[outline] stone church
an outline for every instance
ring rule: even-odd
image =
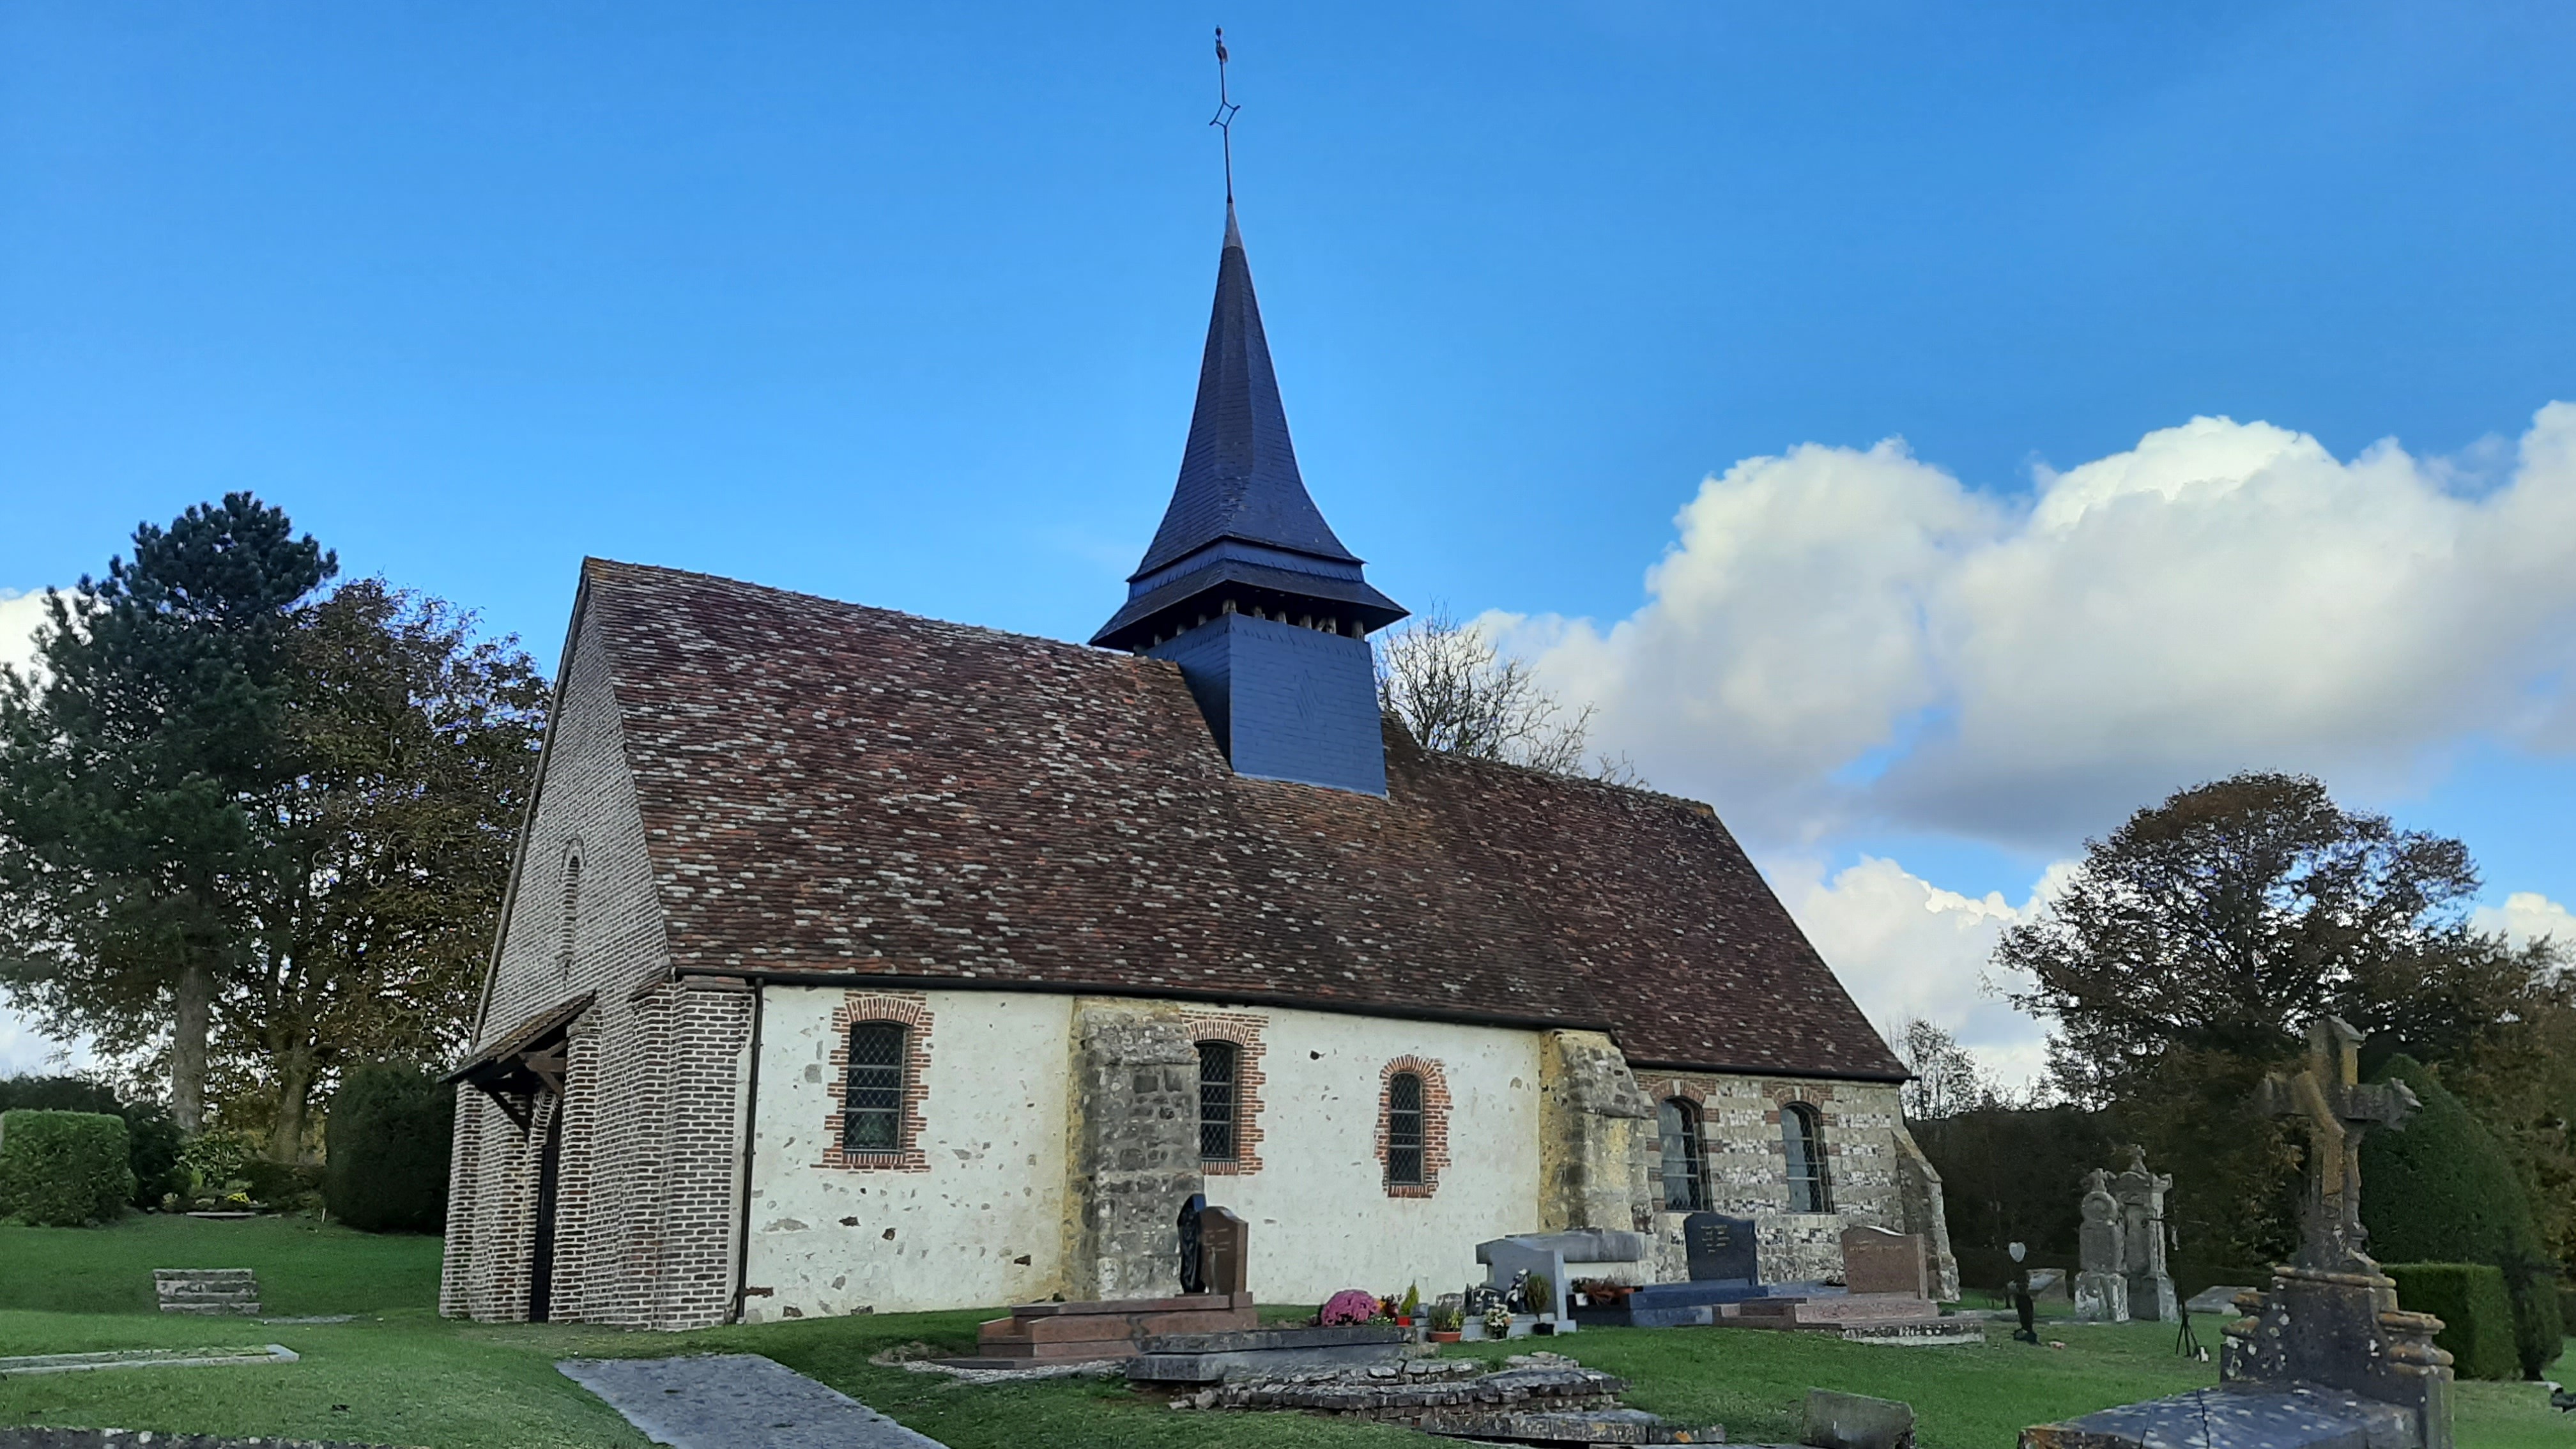
[[[647,1328],[1169,1293],[1177,1206],[1198,1191],[1252,1224],[1251,1287],[1266,1302],[1315,1302],[1344,1287],[1435,1293],[1481,1278],[1474,1245],[1503,1234],[1588,1225],[1655,1234],[1657,1256],[1624,1268],[1638,1282],[1683,1276],[1679,1222],[1698,1208],[1753,1216],[1765,1279],[1839,1279],[1839,1233],[1861,1223],[1926,1233],[1946,1264],[1937,1182],[1899,1118],[1900,1065],[1705,803],[1425,751],[1378,710],[1368,634],[1404,616],[1324,520],[1300,477],[1232,207],[1179,483],[1121,603],[1087,645],[1003,633],[664,568],[591,560],[582,569],[540,773],[459,1092],[441,1310],[485,1320],[550,1319]]]

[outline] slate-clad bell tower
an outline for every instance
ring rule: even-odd
[[[1408,612],[1364,581],[1362,561],[1343,547],[1309,497],[1297,467],[1234,211],[1229,201],[1214,307],[1189,434],[1175,491],[1155,538],[1130,582],[1130,598],[1090,642],[1174,661],[1180,668],[1227,758],[1237,773],[1376,794],[1386,793],[1383,746],[1368,634]]]

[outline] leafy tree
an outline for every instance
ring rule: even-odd
[[[1589,777],[1622,784],[1642,783],[1625,760],[1589,755],[1589,733],[1596,709],[1589,705],[1570,711],[1542,687],[1523,661],[1503,656],[1481,632],[1436,609],[1379,638],[1377,654],[1380,704],[1427,750],[1520,765],[1552,774]]]
[[[2003,1106],[2002,1093],[1967,1048],[1961,1046],[1949,1031],[1917,1017],[1903,1022],[1890,1046],[1914,1077],[1901,1088],[1902,1107],[1909,1122],[1927,1122],[1969,1111]]]
[[[83,578],[71,594],[49,591],[34,678],[0,670],[0,900],[0,983],[55,1034],[89,1033],[107,1054],[139,1055],[166,1032],[172,1108],[183,1131],[203,1126],[208,1046],[217,994],[250,945],[252,883],[273,868],[258,811],[285,777],[283,734],[293,607],[336,571],[336,561],[277,510],[239,492],[187,511],[166,530],[146,523],[134,533],[132,558],[112,558],[105,579]]]
[[[2564,1115],[2573,1083],[2563,1047],[2576,1043],[2576,1017],[2550,947],[2518,951],[2468,928],[2464,908],[2479,879],[2460,841],[2396,828],[2383,816],[2340,809],[2314,778],[2250,772],[2176,793],[2093,843],[2072,879],[2041,915],[2012,929],[1997,948],[1996,962],[2032,982],[2014,1003],[2052,1020],[2051,1075],[2075,1101],[2111,1111],[2123,1132],[2176,1174],[2181,1196],[2203,1215],[2211,1260],[2260,1264],[2293,1249],[2301,1144],[2285,1124],[2255,1114],[2251,1097],[2264,1072],[2299,1066],[2302,1030],[2317,1014],[2336,1012],[2371,1034],[2366,1060],[2406,1047],[2476,1083],[2471,1110],[2497,1121],[2528,1183],[2572,1181]]]
[[[461,1045],[475,984],[496,927],[514,832],[532,786],[547,699],[545,683],[513,641],[476,641],[470,617],[443,603],[363,578],[298,611],[287,735],[296,771],[268,810],[283,868],[252,901],[256,938],[224,999],[219,1072],[242,1104],[241,1120],[267,1128],[272,1158],[291,1160],[307,1140],[309,1106],[327,1075],[349,1060],[434,1060]]]

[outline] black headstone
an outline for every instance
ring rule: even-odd
[[[1689,1278],[1694,1281],[1753,1281],[1756,1271],[1754,1220],[1698,1211],[1684,1217],[1682,1228]]]

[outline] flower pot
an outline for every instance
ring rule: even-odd
[[[1432,1330],[1429,1335],[1432,1342],[1439,1343],[1457,1343],[1462,1341],[1463,1331],[1459,1330],[1444,1331],[1440,1330]]]

